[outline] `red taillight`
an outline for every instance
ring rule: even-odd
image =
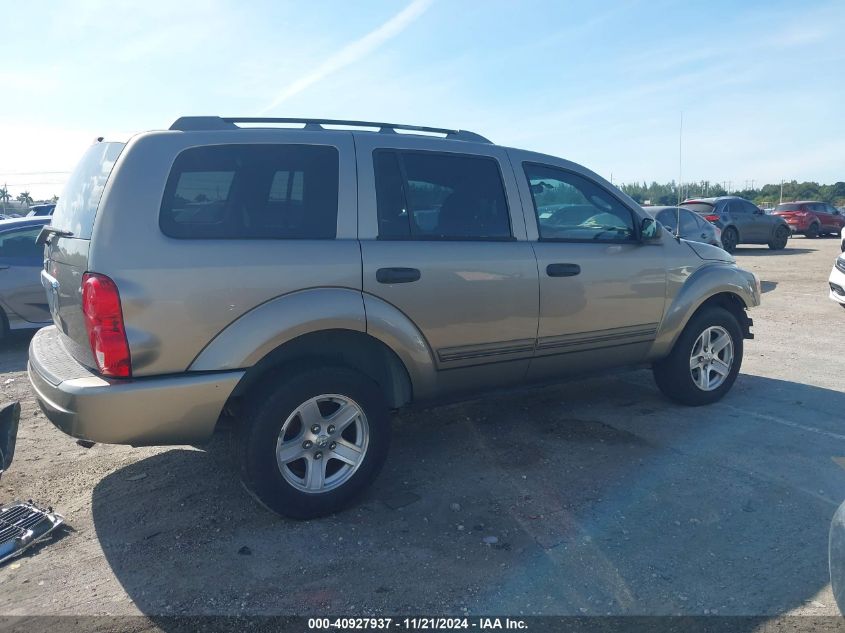
[[[131,373],[131,360],[124,325],[119,293],[115,283],[107,276],[95,273],[85,273],[82,282],[82,307],[90,344],[95,361],[102,375],[118,377],[129,377]]]
[[[719,215],[715,214],[709,214],[703,217],[709,222],[715,222],[719,220]]]

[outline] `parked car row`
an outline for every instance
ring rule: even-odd
[[[839,209],[827,203],[816,201],[801,201],[780,204],[769,213],[745,199],[735,196],[687,199],[680,206],[716,227],[718,240],[714,240],[714,233],[701,227],[699,222],[686,213],[680,213],[677,207],[644,207],[671,232],[689,240],[719,245],[731,254],[739,244],[766,244],[774,250],[785,248],[791,235],[799,233],[811,239],[826,235],[838,235],[845,227],[845,217]]]
[[[791,233],[789,226],[783,219],[766,214],[752,203],[736,196],[724,196],[719,197],[687,199],[678,207],[644,207],[651,213],[671,232],[685,239],[719,246],[732,254],[739,243],[766,244],[771,248],[777,250],[785,248]],[[677,228],[680,221],[680,232]]]

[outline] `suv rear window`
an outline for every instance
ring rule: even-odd
[[[97,209],[104,189],[113,167],[125,144],[114,142],[101,142],[93,145],[87,150],[67,181],[54,211],[51,221],[51,226],[72,233],[74,238],[90,239]]]
[[[707,202],[683,202],[680,206],[696,213],[701,214],[710,214],[714,213],[715,209],[715,205],[711,203]]]
[[[787,203],[778,204],[775,208],[775,211],[797,211],[801,210],[802,206],[801,204]]]
[[[160,212],[160,228],[169,237],[193,239],[332,239],[336,237],[338,205],[338,151],[332,146],[281,144],[232,144],[197,147],[185,150],[177,156],[167,182]]]

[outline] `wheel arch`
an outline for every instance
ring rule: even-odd
[[[413,400],[413,386],[407,369],[399,357],[386,345],[374,337],[362,332],[342,329],[331,329],[311,332],[299,336],[283,343],[268,353],[248,369],[231,394],[227,408],[229,413],[237,414],[241,399],[259,385],[276,377],[283,378],[287,372],[299,372],[304,368],[325,365],[339,365],[349,367],[366,375],[379,385],[390,407],[397,408]]]
[[[668,307],[648,357],[654,360],[668,355],[689,321],[704,308],[712,306],[719,306],[729,311],[737,320],[745,338],[754,338],[750,329],[753,323],[746,310],[760,304],[760,291],[755,279],[751,274],[731,266],[714,264],[704,266],[691,275]]]

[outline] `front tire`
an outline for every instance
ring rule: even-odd
[[[251,400],[239,433],[239,456],[242,480],[247,490],[263,504],[276,513],[296,519],[309,519],[333,513],[345,507],[375,480],[386,459],[390,436],[390,420],[388,408],[379,386],[367,377],[346,367],[326,367],[306,370],[291,377],[267,380],[247,397]]]
[[[700,406],[718,401],[730,390],[740,369],[743,355],[743,338],[740,326],[733,314],[723,308],[714,306],[703,309],[690,320],[668,356],[653,365],[653,373],[659,389],[669,398],[679,403],[691,406]]]
[[[769,248],[773,250],[781,250],[786,247],[790,235],[790,231],[787,227],[781,226],[775,230],[774,235],[768,244]]]
[[[722,234],[721,239],[724,250],[729,253],[733,253],[736,249],[739,239],[738,231],[732,227],[727,227]]]

